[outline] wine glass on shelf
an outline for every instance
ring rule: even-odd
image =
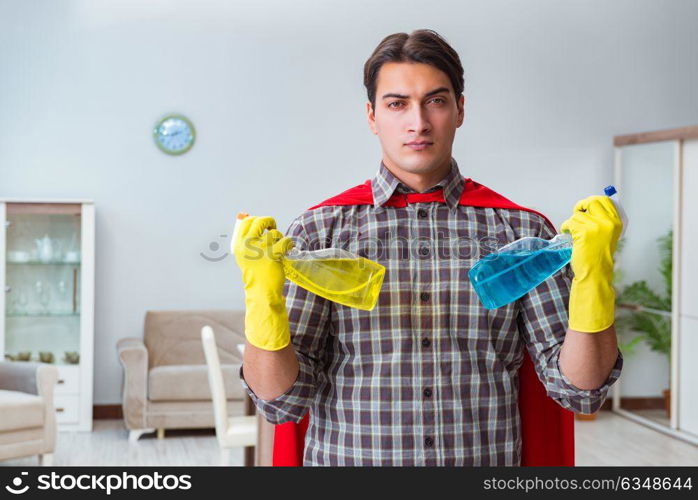
[[[21,315],[27,314],[27,310],[28,298],[27,293],[24,286],[20,286],[17,290],[16,295],[16,302],[17,308],[15,313]]]
[[[46,314],[48,311],[48,306],[50,299],[49,285],[39,280],[35,284],[35,292],[39,302],[41,306],[41,313]]]
[[[67,310],[67,297],[68,297],[66,284],[64,280],[60,280],[57,286],[57,305],[55,309],[56,313],[65,313]]]
[[[40,296],[40,301],[44,315],[50,313],[49,305],[51,301],[51,292],[49,284],[47,283],[44,288],[43,292]]]
[[[33,289],[33,297],[32,304],[30,308],[31,309],[30,314],[37,314],[39,311],[38,305],[40,302],[40,298],[42,294],[44,289],[44,285],[41,280],[37,280],[34,284]]]
[[[16,295],[13,295],[12,298],[6,301],[6,310],[9,316],[16,315],[19,309],[18,304],[18,299]]]

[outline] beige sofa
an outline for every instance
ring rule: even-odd
[[[0,460],[38,455],[40,465],[51,465],[56,442],[57,427],[53,397],[54,388],[58,380],[58,369],[54,366],[42,363],[14,361],[0,361]]]
[[[243,359],[237,345],[244,343],[244,311],[224,310],[192,310],[188,311],[150,311],[146,313],[143,338],[123,338],[117,344],[118,357],[124,369],[122,392],[123,415],[126,427],[130,430],[129,439],[135,442],[143,433],[158,430],[158,437],[163,438],[165,429],[184,428],[215,428],[214,417],[206,363],[201,340],[201,327],[209,324],[214,330],[223,372],[229,415],[241,415],[249,413],[249,399],[242,387],[238,374]]]

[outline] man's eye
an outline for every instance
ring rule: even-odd
[[[390,108],[396,109],[400,107],[403,103],[399,101],[394,101],[388,104],[389,109]],[[440,97],[435,98],[430,101],[440,101],[439,104],[442,104],[446,102],[444,98]]]
[[[400,107],[403,103],[399,101],[394,101],[388,104],[389,109],[390,108],[396,109]],[[446,102],[447,101],[443,98],[441,97],[437,97],[431,100],[432,101],[440,101],[440,103],[438,104],[442,104]]]

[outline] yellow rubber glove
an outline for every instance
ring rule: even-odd
[[[283,287],[285,279],[281,258],[293,247],[293,241],[276,229],[276,221],[271,217],[257,217],[239,213],[232,239],[232,250],[238,265],[241,269],[245,292],[245,334],[249,343],[258,348],[271,351],[279,350],[290,344],[290,335],[288,315],[283,294]]]
[[[612,286],[613,272],[613,257],[622,228],[622,222],[611,199],[604,195],[594,195],[578,201],[574,208],[574,214],[561,225],[560,230],[571,234],[573,241],[571,264],[574,275],[570,292],[569,307],[569,328],[582,332],[599,332],[611,326],[614,322],[615,292]]]

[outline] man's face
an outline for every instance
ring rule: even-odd
[[[367,109],[369,125],[374,134],[378,135],[383,151],[383,160],[389,168],[416,174],[428,174],[441,168],[450,161],[455,130],[462,125],[464,116],[464,97],[455,98],[451,82],[445,73],[430,65],[419,63],[397,63],[391,62],[383,65],[378,73],[375,110],[367,102]],[[413,141],[426,141],[431,144],[421,148],[412,147],[407,144]]]

